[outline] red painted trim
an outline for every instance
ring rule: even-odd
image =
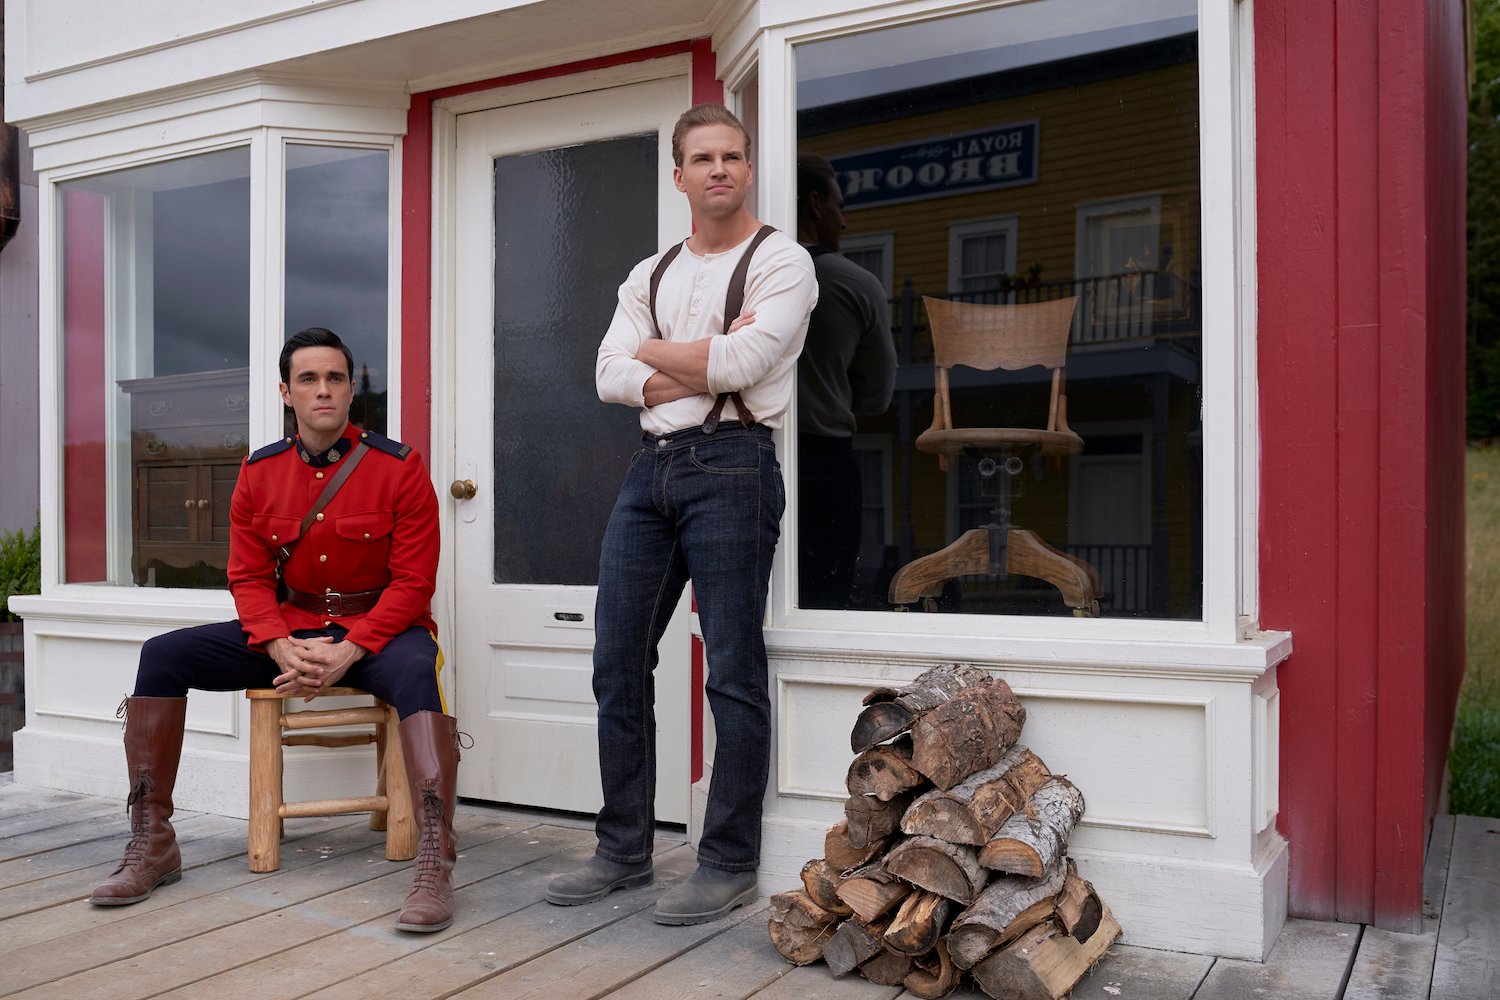
[[[694,104],[709,102],[724,103],[724,85],[717,75],[717,67],[710,39],[705,38],[694,41],[691,46],[692,58],[692,74],[691,78],[692,100]]]
[[[1332,149],[1335,31],[1332,5],[1273,1],[1255,5],[1258,220],[1258,327],[1262,469],[1260,584],[1262,621],[1267,628],[1292,629],[1297,651],[1278,670],[1282,720],[1279,828],[1292,848],[1290,905],[1296,915],[1327,919],[1335,917],[1337,842],[1337,798],[1326,787],[1338,758],[1336,617],[1338,498],[1326,473],[1336,465],[1336,399],[1328,375],[1337,371],[1335,298],[1328,290],[1338,287],[1330,209],[1337,204],[1337,180]]]
[[[412,94],[403,149],[401,204],[402,286],[401,326],[402,332],[402,439],[427,455],[431,448],[433,386],[431,366],[432,172],[433,102],[439,99],[691,52],[694,56],[695,80],[698,66],[697,43],[684,40]]]
[[[63,325],[64,373],[63,466],[64,582],[100,582],[107,579],[106,523],[106,414],[105,357],[106,343],[104,254],[105,208],[102,194],[65,188],[63,195]]]
[[[432,99],[424,93],[412,95],[402,159],[401,257],[402,261],[401,340],[402,377],[401,438],[430,459],[432,390],[431,314],[432,250]]]
[[[691,85],[693,103],[723,100],[723,85],[718,79],[710,40],[680,41],[412,94],[402,158],[401,209],[402,304],[401,308],[402,408],[402,439],[430,456],[433,400],[431,307],[432,285],[432,156],[434,100],[686,53],[692,56]],[[702,778],[704,762],[703,713],[704,657],[701,639],[693,636],[691,654],[690,741],[690,776],[694,783]]]
[[[706,679],[705,672],[704,645],[700,637],[694,634],[691,638],[690,665],[690,782],[695,783],[701,780],[704,772],[704,687]],[[696,611],[696,600],[693,605]]]
[[[1297,652],[1277,669],[1283,709],[1280,829],[1291,843],[1291,914],[1373,922],[1385,929],[1419,930],[1423,853],[1446,751],[1462,657],[1462,561],[1464,38],[1461,10],[1434,0],[1356,0],[1339,4],[1267,0],[1256,5],[1260,425],[1262,460],[1260,617],[1267,628],[1292,630]]]
[[[1368,543],[1370,527],[1379,522],[1380,432],[1379,394],[1366,391],[1380,380],[1379,309],[1369,290],[1378,286],[1380,233],[1379,192],[1374,172],[1357,171],[1340,179],[1335,201],[1337,286],[1336,387],[1337,545],[1336,564],[1338,595],[1334,618],[1336,633],[1334,688],[1339,717],[1333,791],[1336,799],[1335,918],[1358,922],[1372,911],[1377,800],[1369,766],[1377,751],[1376,713],[1358,708],[1376,703],[1378,675],[1378,607],[1370,588],[1380,569],[1377,547]],[[1334,17],[1338,56],[1334,71],[1335,134],[1332,152],[1338,163],[1377,163],[1381,155],[1378,92],[1378,23],[1361,4],[1339,4]],[[1364,592],[1365,599],[1346,599]]]
[[[703,641],[696,635],[692,637],[691,660],[690,765],[691,781],[696,782],[702,779],[705,757],[704,740],[705,662]],[[724,87],[717,75],[716,62],[710,39],[700,39],[692,43],[691,103],[723,102]],[[696,593],[692,597],[692,611],[697,612]]]

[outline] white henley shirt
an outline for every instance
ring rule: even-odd
[[[750,239],[725,252],[698,255],[685,246],[661,278],[655,310],[664,341],[683,343],[711,337],[707,377],[710,392],[645,407],[644,385],[657,369],[635,359],[641,345],[655,335],[649,305],[650,276],[662,254],[654,255],[636,265],[619,289],[617,308],[597,354],[596,384],[600,400],[641,408],[640,424],[647,433],[658,434],[701,426],[720,392],[738,391],[759,423],[778,428],[793,395],[796,364],[806,336],[810,314],[818,296],[814,265],[807,251],[787,235],[776,231],[763,242],[753,255],[746,280],[744,309],[755,311],[755,322],[726,336],[721,335],[729,279]],[[733,402],[727,402],[722,421],[738,420]]]

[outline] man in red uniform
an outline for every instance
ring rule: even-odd
[[[89,898],[96,905],[128,905],[181,878],[180,856],[170,818],[189,689],[228,691],[264,686],[309,698],[340,683],[368,691],[396,708],[419,834],[413,886],[396,924],[401,931],[438,932],[452,923],[451,871],[457,854],[453,826],[459,753],[455,719],[445,714],[436,677],[441,657],[430,609],[439,555],[437,501],[422,459],[407,446],[353,426],[347,420],[354,394],[352,354],[334,333],[312,327],[291,337],[280,354],[281,397],[295,412],[298,433],[250,454],[242,465],[231,503],[229,582],[239,620],[173,631],[144,643],[133,696],[126,700],[125,748],[131,785],[132,835],[120,867]],[[302,535],[301,523],[359,445],[358,465]],[[281,560],[285,593],[278,596],[277,559]]]

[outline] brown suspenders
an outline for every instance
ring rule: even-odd
[[[758,246],[776,230],[768,225],[762,225],[739,260],[730,280],[726,297],[722,334],[727,334],[734,319],[738,317],[743,307],[746,282],[751,259]],[[726,400],[732,400],[736,406],[741,424],[748,428],[756,423],[755,417],[744,404],[739,391],[719,394],[712,409],[701,426],[705,434],[712,434],[718,426]],[[660,339],[661,333],[655,310],[658,289],[665,271],[676,258],[685,244],[680,242],[665,253],[650,276],[649,305],[656,336]]]

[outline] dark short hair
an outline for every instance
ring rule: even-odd
[[[351,351],[336,334],[326,328],[318,327],[309,327],[295,334],[287,340],[282,349],[279,360],[279,368],[282,384],[290,384],[290,369],[292,356],[299,349],[310,347],[330,347],[339,349],[345,357],[349,378],[353,380],[353,357]]]
[[[838,184],[836,171],[828,160],[815,154],[800,154],[796,160],[797,170],[798,206],[800,211],[812,193],[827,194],[836,189]]]
[[[694,128],[713,125],[724,125],[737,129],[744,139],[746,159],[750,159],[752,140],[747,130],[740,120],[722,104],[708,102],[695,105],[682,114],[675,125],[672,136],[672,153],[674,164],[680,168],[683,163],[683,142],[687,133]]]

